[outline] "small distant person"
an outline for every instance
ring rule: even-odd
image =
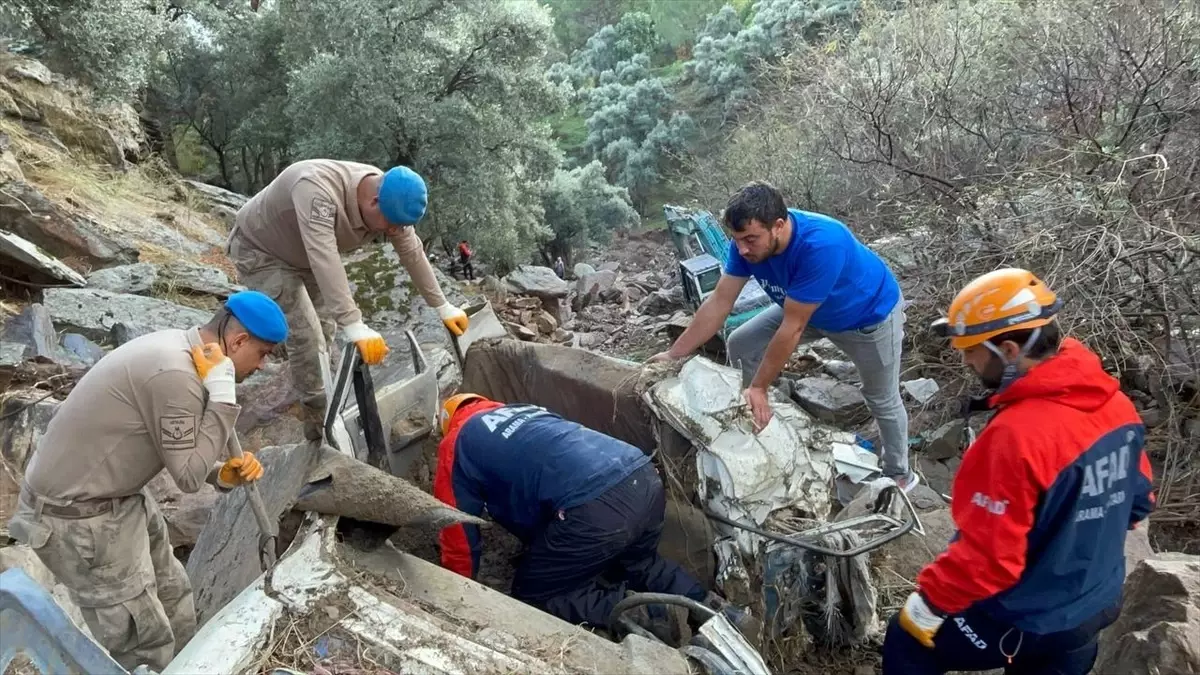
[[[565,278],[565,264],[561,256],[558,256],[555,261],[553,269],[555,273],[560,279]]]
[[[467,240],[463,239],[458,243],[458,251],[463,270],[465,280],[474,280],[474,270],[471,261],[473,256],[473,252]]]

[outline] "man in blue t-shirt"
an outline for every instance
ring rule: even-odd
[[[712,295],[704,301],[687,329],[668,351],[658,354],[652,360],[681,359],[691,354],[720,330],[749,277],[753,276],[776,303],[732,332],[726,341],[730,364],[742,368],[745,395],[759,430],[773,418],[766,390],[776,379],[800,342],[827,337],[856,364],[861,379],[863,396],[879,427],[882,442],[881,471],[909,491],[918,480],[908,467],[908,420],[899,389],[904,315],[899,284],[881,258],[858,241],[844,224],[828,216],[787,208],[780,192],[765,182],[757,181],[740,188],[728,201],[722,220],[732,234],[728,264]]]

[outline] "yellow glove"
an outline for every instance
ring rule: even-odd
[[[462,309],[448,302],[436,308],[435,308],[446,327],[456,336],[460,336],[464,334],[468,327],[469,321],[468,317]]]
[[[944,616],[929,606],[918,592],[913,592],[908,597],[899,617],[900,626],[927,648],[934,648],[934,637],[944,621]]]
[[[202,380],[206,378],[210,371],[221,363],[226,359],[218,343],[208,343],[203,346],[196,346],[192,347],[191,354],[196,371]]]
[[[193,347],[191,353],[195,368],[209,394],[209,400],[236,406],[236,392],[235,388],[236,376],[235,368],[232,360],[224,355],[219,345],[215,343],[208,343],[202,347],[198,346]]]
[[[242,457],[231,458],[221,466],[218,476],[218,482],[222,487],[229,488],[235,487],[247,482],[256,481],[262,477],[264,470],[260,462],[249,452],[244,452]]]
[[[363,322],[359,321],[348,325],[343,328],[346,339],[356,344],[363,360],[368,365],[378,365],[390,351],[381,335],[377,332],[367,327]]]

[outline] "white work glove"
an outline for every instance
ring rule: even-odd
[[[378,365],[388,353],[389,349],[381,335],[377,332],[368,328],[363,322],[359,321],[343,326],[343,332],[347,340],[356,344],[363,360],[368,365]]]
[[[899,617],[899,624],[904,630],[915,638],[923,645],[928,648],[934,648],[934,637],[946,618],[929,606],[918,592],[913,592],[908,597]]]
[[[193,347],[191,352],[195,368],[209,394],[210,401],[236,405],[235,382],[235,369],[232,360],[225,356],[217,343],[209,343],[205,345]]]
[[[460,336],[464,334],[468,327],[469,319],[465,312],[460,308],[447,302],[435,308],[446,327],[456,336]]]

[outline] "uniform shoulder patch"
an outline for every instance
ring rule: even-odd
[[[319,194],[314,196],[311,204],[310,221],[323,224],[334,225],[336,221],[338,208],[336,203],[325,195]]]
[[[171,449],[180,450],[191,449],[196,446],[196,415],[171,415],[159,417],[159,429],[160,443],[163,449]]]

